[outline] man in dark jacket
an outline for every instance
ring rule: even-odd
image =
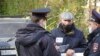
[[[39,9],[34,9],[32,12],[31,21],[33,21],[24,28],[23,29],[19,29],[17,33],[16,34],[16,42],[15,42],[17,50],[18,56],[59,56],[59,54],[56,50],[54,44],[52,37],[51,39],[52,36],[49,32],[44,29],[44,28],[46,24],[46,19],[47,21],[46,17],[47,13],[51,10],[47,8],[41,8]]]
[[[68,12],[64,12],[60,14],[60,22],[58,28],[52,30],[51,33],[57,38],[53,38],[56,40],[56,48],[59,49],[61,49],[58,51],[66,53],[67,55],[68,56],[74,56],[72,55],[76,52],[83,52],[85,50],[86,44],[84,36],[82,32],[75,27],[73,20],[74,17],[72,13]],[[65,51],[61,51],[62,48],[63,49],[64,47]]]
[[[87,42],[88,46],[84,54],[84,56],[100,56],[100,15],[97,11],[96,13],[96,10],[92,10],[92,16],[90,20],[89,21],[89,32],[90,34],[88,36],[88,44]]]

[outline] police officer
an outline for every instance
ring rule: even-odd
[[[48,8],[41,8],[37,9],[34,9],[32,12],[31,21],[25,28],[19,29],[17,33],[16,34],[16,42],[15,42],[17,50],[18,56],[59,56],[59,54],[56,50],[54,44],[52,37],[51,39],[52,36],[49,32],[44,29],[44,28],[46,24],[47,18],[46,17],[47,13],[51,10]]]
[[[57,50],[59,50],[61,53],[64,52],[66,53],[67,56],[74,56],[72,55],[76,52],[83,52],[86,46],[86,44],[83,33],[75,27],[73,20],[74,18],[73,14],[70,12],[64,12],[60,14],[60,22],[58,28],[54,29],[51,31],[52,35],[56,37],[57,38],[53,38],[56,40],[56,44],[55,43]],[[65,48],[65,52],[63,49],[63,51],[61,51],[64,47]],[[60,47],[58,46],[57,45],[60,45]],[[59,43],[61,44],[58,44]]]
[[[92,9],[92,16],[90,20],[89,18],[89,25],[88,29],[89,27],[89,32],[90,34],[88,36],[88,46],[84,54],[84,56],[100,56],[100,14],[97,12],[96,12],[95,8],[93,11]]]

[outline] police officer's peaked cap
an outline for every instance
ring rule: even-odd
[[[50,8],[40,8],[36,9],[33,9],[32,11],[32,15],[38,17],[45,17],[47,14],[48,13],[50,12]]]
[[[100,24],[100,15],[94,8],[92,11],[92,19],[90,19],[90,20],[95,22],[99,24]]]

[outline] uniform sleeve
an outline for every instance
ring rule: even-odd
[[[85,37],[84,39],[84,34],[82,32],[80,35],[80,41],[78,47],[74,49],[76,53],[77,52],[84,52],[86,47],[87,47]]]
[[[60,56],[60,55],[59,51],[58,53],[54,45],[54,41],[52,40],[50,39],[52,38],[48,39],[46,41],[46,39],[41,41],[45,42],[44,43],[44,46],[45,48],[43,52],[43,56]]]
[[[100,34],[93,39],[92,47],[89,48],[91,48],[90,52],[91,52],[90,56],[100,56]]]
[[[52,30],[51,33],[54,37],[53,39],[56,39],[57,36],[56,35],[57,32],[54,30]]]

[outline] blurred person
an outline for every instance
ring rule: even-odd
[[[54,38],[56,43],[55,46],[56,44],[56,49],[57,49],[62,53],[66,53],[66,56],[73,56],[74,53],[80,52],[84,52],[84,51],[86,47],[86,42],[83,34],[82,31],[81,31],[75,27],[73,19],[74,19],[74,15],[70,12],[65,12],[61,13],[59,17],[60,19],[59,25],[58,28],[52,30],[51,32],[52,34],[55,38]]]
[[[87,42],[88,46],[85,51],[84,56],[100,56],[100,15],[94,8],[92,11],[92,15],[90,20],[89,18],[88,25],[89,23],[88,27],[89,29],[88,42],[88,44]]]
[[[49,11],[50,13],[50,9],[48,8],[37,8],[39,9],[34,9],[32,12],[31,21],[25,28],[19,29],[17,33],[16,34],[16,42],[15,42],[17,50],[18,56],[59,56],[59,54],[55,48],[53,39],[50,37],[53,37],[49,32],[44,29],[45,25],[46,25],[47,17],[46,16]]]

